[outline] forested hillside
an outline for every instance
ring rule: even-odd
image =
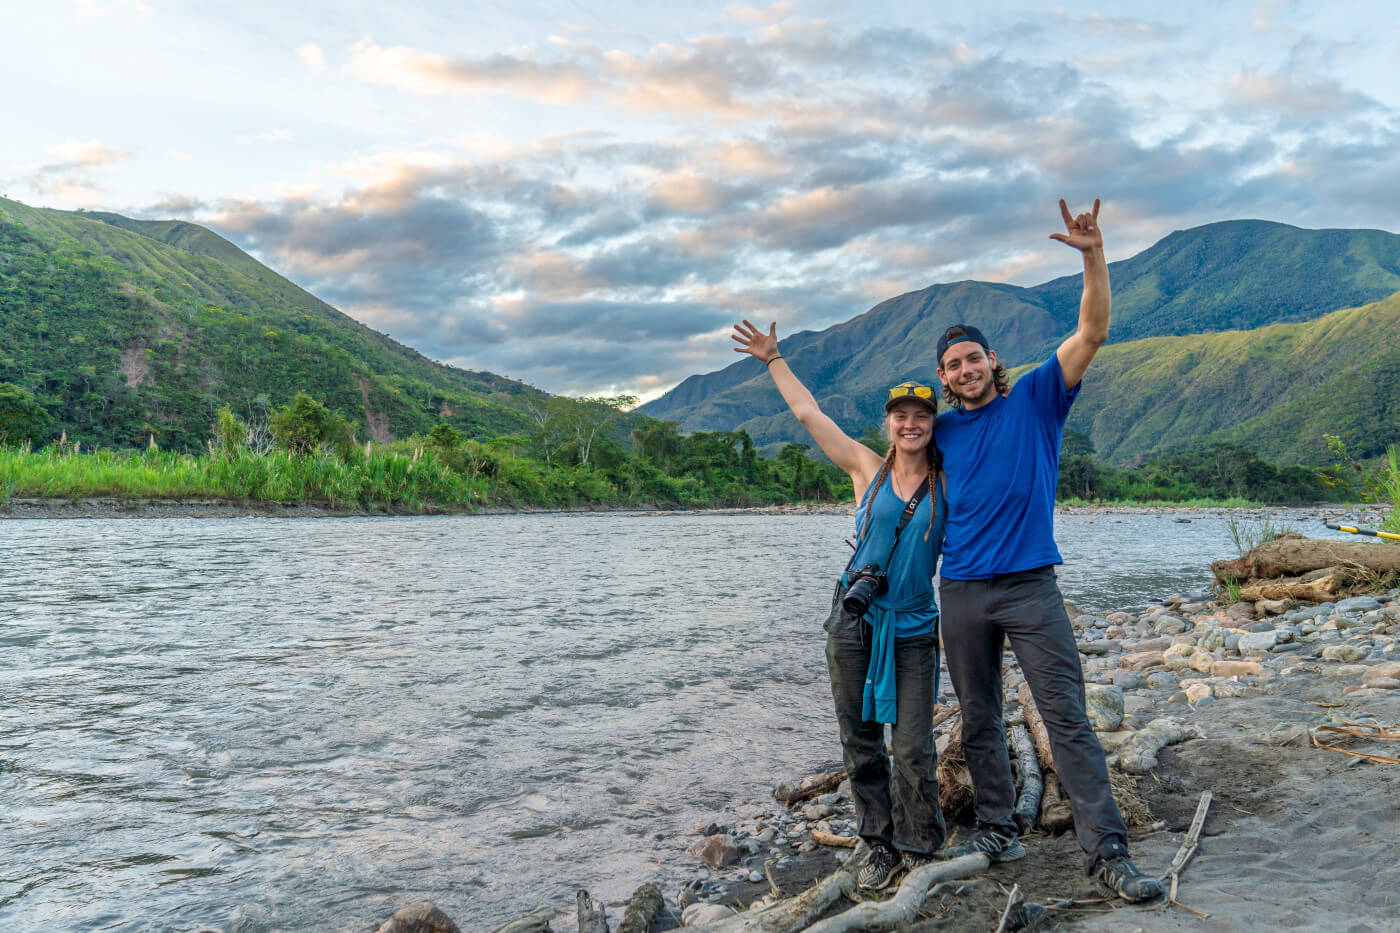
[[[183,222],[135,221],[115,215],[38,209],[0,198],[0,379],[31,391],[53,418],[52,431],[88,445],[133,446],[155,441],[166,448],[189,450],[204,447],[219,408],[227,403],[241,418],[259,420],[303,390],[350,418],[362,437],[382,440],[428,430],[445,420],[470,437],[505,435],[530,423],[522,404],[545,397],[538,390],[504,377],[446,367],[356,322],[265,267],[209,230]]]
[[[1376,230],[1307,230],[1265,221],[1228,221],[1176,232],[1131,259],[1109,264],[1113,288],[1112,345],[1160,335],[1185,335],[1260,328],[1276,322],[1306,321],[1335,310],[1374,302],[1400,290],[1400,236]],[[859,435],[880,418],[882,387],[907,379],[936,380],[933,350],[939,332],[962,320],[979,325],[1008,367],[1042,361],[1076,325],[1082,277],[1076,274],[1031,288],[975,282],[942,284],[887,300],[855,318],[822,331],[793,334],[779,342],[784,355],[830,415],[848,432]],[[694,376],[641,410],[654,417],[677,420],[683,429],[745,429],[759,446],[786,443],[804,436],[758,362],[747,358],[716,373]],[[1096,395],[1106,410],[1138,410],[1143,405],[1176,406],[1170,386],[1151,378],[1139,386],[1126,373]],[[1182,417],[1157,442],[1170,444],[1239,426],[1245,418],[1264,418],[1265,408],[1228,404],[1198,421]],[[1093,429],[1095,443],[1119,460],[1154,449],[1153,431],[1107,427]],[[1270,356],[1275,337],[1265,337],[1263,345],[1248,351],[1255,377],[1262,385],[1283,386],[1294,361]],[[1285,442],[1261,426],[1241,430],[1240,436],[1271,436],[1267,450],[1278,455],[1305,448]],[[1400,344],[1400,335],[1381,314],[1375,339]],[[1363,447],[1385,446],[1378,425]],[[1225,340],[1236,349],[1253,339],[1245,335]],[[1362,386],[1359,404],[1366,405],[1370,390]],[[1315,349],[1326,352],[1326,335]],[[1189,369],[1189,360],[1174,364]]]

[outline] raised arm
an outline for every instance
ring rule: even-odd
[[[1100,200],[1095,198],[1092,213],[1082,213],[1076,217],[1071,215],[1065,201],[1061,198],[1060,206],[1067,233],[1051,233],[1050,237],[1080,250],[1084,261],[1084,283],[1077,330],[1056,350],[1066,389],[1071,389],[1079,384],[1098,349],[1107,340],[1111,302],[1109,278],[1098,219]]]
[[[858,499],[879,471],[883,461],[879,455],[841,430],[831,418],[821,411],[814,397],[792,371],[778,351],[775,322],[766,335],[745,319],[741,324],[735,325],[732,337],[739,345],[734,348],[735,352],[751,354],[765,363],[780,392],[794,414],[820,448],[835,464],[852,478]]]

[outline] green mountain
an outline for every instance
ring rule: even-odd
[[[468,436],[497,436],[524,428],[529,421],[522,406],[544,394],[516,380],[442,365],[356,322],[269,269],[226,240],[198,225],[177,221],[139,221],[108,213],[55,211],[0,198],[0,379],[29,389],[55,418],[53,428],[88,446],[144,445],[152,434],[163,448],[190,450],[203,447],[218,409],[228,403],[239,416],[256,420],[303,389],[360,425],[360,437],[383,440],[428,430],[441,421],[451,422]]]
[[[1337,309],[1376,301],[1400,290],[1400,236],[1377,230],[1306,230],[1277,223],[1250,220],[1222,222],[1173,233],[1137,256],[1109,265],[1114,297],[1110,341],[1118,343],[1152,337],[1257,328],[1278,322],[1309,320]],[[1009,368],[1042,361],[1076,326],[1082,277],[1076,274],[1029,288],[971,281],[937,285],[888,300],[857,317],[820,332],[801,332],[782,339],[779,348],[825,409],[848,432],[858,435],[880,418],[883,388],[911,378],[934,384],[936,363],[931,356],[939,333],[962,320],[979,325]],[[759,445],[808,440],[757,361],[748,357],[716,373],[694,376],[640,410],[653,417],[677,421],[684,430],[746,429]],[[1150,448],[1125,445],[1093,435],[1100,448],[1122,459]],[[1224,428],[1213,424],[1200,434]]]
[[[1337,311],[1307,322],[1277,324],[1253,330],[1140,340],[1102,348],[1085,378],[1083,389],[1071,412],[1068,427],[1090,434],[1100,455],[1124,464],[1147,453],[1191,443],[1228,442],[1259,452],[1265,459],[1288,463],[1322,463],[1329,460],[1323,434],[1342,436],[1355,456],[1363,459],[1376,456],[1400,438],[1400,297],[1399,292],[1371,305]]]

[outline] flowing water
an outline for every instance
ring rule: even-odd
[[[840,754],[830,717],[821,625],[851,519],[839,515],[693,514],[551,515],[314,520],[227,519],[0,521],[0,927],[17,930],[372,930],[400,905],[432,899],[467,929],[487,929],[543,903],[566,909],[577,887],[620,900],[644,879],[679,877],[694,830],[738,802],[765,800],[775,780]],[[1234,555],[1222,518],[1111,514],[1060,516],[1061,588],[1084,608],[1103,611],[1203,589],[1209,560]]]

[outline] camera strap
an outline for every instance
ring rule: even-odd
[[[909,523],[920,504],[928,492],[928,483],[920,483],[918,488],[912,497],[908,500],[897,525],[890,553],[882,566],[887,569],[897,548],[902,531]],[[856,559],[857,548],[853,552],[846,569],[848,572]],[[874,499],[878,492],[878,487],[872,494],[867,508],[873,508]]]

